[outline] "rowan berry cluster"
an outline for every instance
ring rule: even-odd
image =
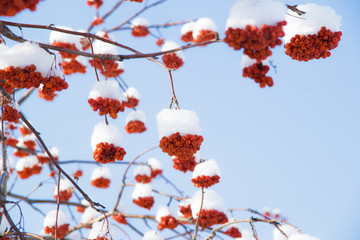
[[[139,99],[136,98],[131,96],[129,97],[128,95],[127,100],[128,101],[123,101],[122,103],[124,107],[130,108],[134,108],[137,107],[138,103],[139,103]]]
[[[73,50],[79,51],[74,43],[70,43],[57,41],[53,41],[55,42],[50,43],[54,46],[68,49]],[[62,57],[63,58],[67,58],[74,59],[78,56],[77,55],[70,53],[59,51],[59,52]]]
[[[135,176],[135,181],[139,183],[150,183],[152,179],[151,175],[149,176],[145,174],[139,174]]]
[[[140,207],[145,208],[149,210],[151,209],[154,203],[154,197],[150,196],[146,197],[138,197],[137,199],[133,199],[133,203],[134,203]]]
[[[141,133],[145,131],[146,131],[146,129],[145,125],[142,121],[136,120],[134,121],[132,121],[128,122],[126,126],[125,127],[126,132],[129,133]]]
[[[0,16],[13,16],[25,9],[31,9],[29,10],[34,11],[36,10],[36,6],[39,2],[41,0],[15,0],[17,1],[9,0],[3,0],[1,1],[0,2]]]
[[[108,188],[110,185],[111,180],[107,178],[101,177],[96,179],[95,179],[91,181],[91,185],[99,188]]]
[[[160,141],[160,145],[159,145],[163,152],[168,153],[169,156],[174,156],[185,159],[188,158],[192,157],[199,149],[200,151],[200,146],[203,141],[204,140],[202,136],[198,135],[186,134],[185,136],[181,136],[178,131],[168,137],[164,136]]]
[[[18,110],[7,104],[5,105],[4,105],[2,113],[2,120],[10,122],[18,123],[21,116]]]
[[[206,209],[202,209],[200,215],[199,222],[199,226],[203,229],[208,228],[216,224],[222,224],[228,222],[228,219],[225,213],[221,212],[220,212],[217,210],[212,209],[208,210]]]
[[[56,233],[58,238],[60,239],[64,238],[66,234],[69,229],[69,224],[64,224],[60,226],[57,226],[57,229],[56,226],[51,227],[47,226],[45,227],[44,232],[47,234],[51,234],[52,237],[55,237],[55,231]]]
[[[179,224],[179,222],[173,217],[169,215],[165,216],[163,216],[162,215],[161,220],[158,224],[158,229],[161,230],[165,229],[166,228],[171,229],[175,229]]]
[[[139,26],[134,26],[132,29],[131,34],[135,37],[144,37],[148,35],[150,33],[148,28],[147,26],[137,25]]]
[[[17,173],[20,179],[26,179],[33,175],[40,174],[42,170],[42,165],[40,164],[35,164],[31,167],[24,167],[20,172],[18,169]]]
[[[86,66],[83,65],[75,59],[71,59],[70,61],[66,61],[64,60],[61,64],[63,68],[63,71],[65,75],[70,75],[74,73],[85,73],[86,71]]]
[[[219,182],[220,177],[218,175],[210,176],[206,176],[202,175],[195,178],[191,178],[193,179],[191,180],[194,184],[195,187],[202,187],[207,188]]]
[[[88,6],[92,6],[96,9],[100,8],[102,6],[103,2],[103,0],[87,0],[87,4]]]
[[[98,59],[92,59],[94,60],[89,60],[89,62],[93,68],[95,66],[96,70],[97,69],[100,70],[101,74],[107,78],[116,77],[123,73],[124,71],[123,69],[119,67],[118,63],[115,62],[117,61],[104,59],[102,60]],[[95,65],[94,65],[94,61],[95,63]],[[106,73],[105,71],[106,68]],[[102,63],[103,60],[103,64]],[[102,65],[104,64],[104,66]]]
[[[54,192],[54,196],[56,200],[67,202],[69,201],[69,200],[72,196],[73,189],[71,188],[61,191],[58,192],[60,193]]]
[[[190,31],[186,33],[181,36],[181,40],[187,43],[188,42],[192,42],[194,41],[193,37],[193,33],[194,32]]]
[[[332,31],[323,26],[320,31],[316,34],[300,35],[298,34],[291,38],[290,42],[285,44],[285,53],[295,60],[302,61],[306,61],[314,59],[327,58],[332,54],[329,51],[337,47],[338,43],[341,39],[342,33],[341,31],[336,32],[332,32]]]
[[[114,119],[118,118],[117,117],[117,113],[119,112],[123,112],[125,110],[123,105],[119,100],[115,99],[98,97],[99,98],[95,99],[90,98],[88,101],[94,112],[99,110],[99,115],[104,115],[108,114]]]
[[[182,58],[180,57],[175,53],[171,53],[167,54],[164,54],[162,57],[162,59],[166,67],[173,69],[177,69],[181,67],[184,63]]]
[[[239,229],[240,228],[234,227],[230,227],[227,231],[223,232],[227,235],[233,238],[242,238],[242,235]]]
[[[182,217],[187,218],[192,217],[192,212],[191,207],[190,205],[184,206],[179,205],[179,212],[184,216]]]
[[[4,79],[7,92],[11,92],[13,88],[26,88],[28,89],[34,87],[39,87],[40,85],[44,80],[44,78],[42,77],[40,72],[36,72],[36,66],[34,65],[29,65],[31,66],[26,66],[23,68],[18,67],[10,66],[5,69],[0,69],[0,79]],[[11,86],[11,88],[8,87]]]
[[[52,92],[45,94],[44,94],[42,90],[42,86],[38,88],[38,96],[43,99],[47,101],[51,101],[58,95],[55,93],[50,93]]]
[[[100,17],[98,17],[94,19],[91,23],[92,26],[96,26],[101,24],[104,23],[104,19]]]
[[[235,50],[239,50],[244,48],[244,54],[248,55],[250,58],[258,60],[264,60],[272,54],[270,48],[273,48],[278,45],[281,45],[282,41],[279,38],[284,36],[283,26],[286,26],[286,21],[282,21],[273,26],[264,24],[259,28],[256,26],[246,25],[245,29],[235,28],[236,29],[229,27],[226,31],[226,36],[224,40],[227,44]]]
[[[58,76],[51,76],[48,78],[44,78],[43,83],[42,89],[41,90],[44,95],[50,96],[56,91],[60,91],[68,88],[68,84],[65,80]]]
[[[272,77],[266,75],[270,68],[268,67],[270,66],[265,65],[261,62],[257,63],[255,63],[248,67],[243,68],[243,77],[248,77],[252,79],[257,83],[259,83],[259,86],[262,88],[266,87],[266,85],[270,87],[273,86],[274,83]]]
[[[5,143],[7,146],[16,147],[16,146],[18,142],[18,140],[14,137],[8,137],[5,142]]]
[[[121,224],[125,224],[125,225],[127,224],[127,220],[126,219],[121,213],[117,213],[117,214],[112,215],[112,218],[117,222]]]
[[[157,175],[161,175],[162,174],[162,170],[160,169],[155,169],[151,168],[151,176],[153,180]]]
[[[195,156],[191,156],[193,157],[185,158],[176,157],[172,159],[173,163],[174,170],[175,169],[176,169],[185,173],[188,171],[193,171],[196,165],[197,164],[195,160]]]
[[[126,153],[124,149],[118,146],[114,146],[114,144],[110,144],[106,142],[105,143],[101,142],[96,145],[96,148],[94,152],[93,151],[93,156],[96,161],[104,164],[109,162],[113,162],[116,160],[123,160],[124,156]]]
[[[210,30],[200,30],[199,34],[198,34],[197,38],[192,40],[195,43],[199,43],[207,41],[216,40],[218,37],[218,33]],[[185,37],[184,36],[185,40],[189,40],[191,38],[187,38]],[[181,38],[182,40],[183,38],[183,37]],[[204,46],[203,44],[202,46]]]

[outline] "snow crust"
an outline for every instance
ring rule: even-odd
[[[147,164],[149,165],[151,169],[156,170],[154,169],[162,170],[162,165],[160,161],[158,159],[154,158],[150,158],[147,160]]]
[[[50,34],[50,42],[52,45],[55,41],[58,42],[62,42],[66,43],[75,44],[76,48],[79,50],[81,49],[80,38],[80,36],[76,35],[69,34],[56,31],[51,31]],[[74,31],[75,30],[70,27],[62,26],[58,26],[55,28],[58,28],[66,30]]]
[[[276,23],[284,20],[287,9],[286,5],[284,3],[274,0],[238,0],[233,6],[230,11],[227,21],[226,25],[226,29],[230,28],[238,28],[245,29],[246,25],[257,26],[259,29],[263,24],[272,25],[276,25]]]
[[[51,227],[55,226],[56,220],[56,210],[51,210],[53,211],[48,212],[43,222],[43,226],[45,227],[47,226],[51,228]],[[58,213],[58,218],[57,225],[60,226],[69,223],[67,215],[63,212],[59,210]]]
[[[101,216],[101,213],[98,212],[94,209],[90,207],[87,207],[83,213],[82,215],[81,222],[82,223],[86,223],[93,219],[95,219]]]
[[[98,97],[116,99],[120,101],[120,103],[125,100],[125,98],[123,94],[117,81],[113,80],[103,80],[105,81],[96,82],[93,86],[89,93],[89,99],[92,98],[96,100]]]
[[[102,177],[106,179],[111,179],[111,172],[109,168],[105,167],[98,167],[94,169],[91,176],[91,180],[95,180],[98,179]]]
[[[73,189],[72,184],[68,179],[62,178],[60,180],[60,191],[64,191],[66,190]],[[58,186],[56,186],[53,190],[53,194],[55,194],[56,195],[58,190]]]
[[[146,232],[143,237],[142,240],[163,240],[163,239],[159,233],[158,234],[155,230],[151,230],[147,232]]]
[[[140,99],[140,95],[137,90],[136,88],[132,87],[128,87],[125,93],[124,92],[125,98],[128,97],[132,97],[138,99]]]
[[[140,175],[145,175],[150,177],[151,175],[151,168],[147,165],[139,165],[137,166],[136,166],[133,172],[134,177],[135,176]]]
[[[319,238],[311,236],[306,234],[297,233],[292,235],[287,239],[290,240],[320,240]]]
[[[194,169],[192,178],[196,178],[203,175],[206,176],[220,176],[221,172],[219,167],[214,159],[211,159],[204,162],[197,164]]]
[[[111,239],[113,239],[112,238],[109,232],[109,225],[104,222],[96,222],[92,224],[92,228],[90,232],[89,231],[88,239],[94,240],[92,239],[97,239],[100,237]]]
[[[213,32],[218,32],[218,31],[217,27],[215,23],[212,19],[208,18],[199,18],[196,22],[194,27],[193,30],[193,38],[196,39],[200,33],[201,30],[209,30]]]
[[[160,205],[156,214],[156,220],[157,222],[161,222],[161,217],[168,216],[173,216],[172,212],[171,212],[170,208],[164,205]]]
[[[203,208],[201,209],[208,210],[217,210],[220,212],[225,212],[226,210],[225,204],[223,199],[214,191],[209,189],[205,189],[207,190],[204,190],[204,195]],[[191,203],[191,207],[193,218],[197,218],[197,215],[200,209],[202,194],[201,190],[199,190],[193,195]]]
[[[91,141],[91,146],[93,151],[97,150],[96,149],[96,145],[101,142],[106,142],[110,144],[114,144],[116,146],[122,147],[122,139],[121,135],[120,130],[117,126],[113,125],[105,125],[107,124],[101,122],[96,125],[95,124],[94,130],[92,134]]]
[[[161,50],[162,51],[166,51],[176,49],[180,47],[181,46],[176,43],[177,42],[171,41],[165,41],[165,42]],[[179,51],[174,52],[177,56],[183,60],[185,59],[182,51],[181,50]]]
[[[194,28],[196,23],[195,21],[190,21],[192,22],[189,22],[183,25],[180,31],[181,33],[181,35],[183,35],[189,32],[192,32]]]
[[[132,198],[134,199],[138,199],[140,197],[149,197],[153,196],[152,187],[152,185],[150,184],[137,183],[134,188],[134,189],[132,193]]]
[[[289,237],[294,234],[297,233],[298,233],[297,230],[289,225],[279,225],[279,228]],[[281,233],[277,228],[274,228],[273,231],[273,240],[287,240],[287,238],[283,235]]]
[[[0,69],[4,69],[10,66],[25,68],[25,66],[36,65],[36,71],[41,73],[42,77],[57,76],[63,77],[63,74],[59,65],[59,62],[55,60],[55,56],[51,55],[34,43],[26,42],[18,44],[11,47],[4,46],[2,43],[0,46]],[[57,60],[61,59],[61,56],[55,52]]]
[[[297,18],[297,14],[290,10],[288,10],[288,15],[286,17],[287,24],[284,28],[285,35],[284,39],[285,43],[289,42],[296,34],[303,35],[313,34],[317,34],[323,25],[324,26],[332,31],[340,31],[341,21],[341,15],[336,14],[335,10],[328,6],[322,6],[315,4],[305,4],[303,5],[299,5],[296,7],[300,10],[305,12],[305,14],[301,15],[301,18]]]
[[[25,167],[26,168],[32,168],[36,163],[38,166],[42,166],[41,165],[38,160],[36,156],[28,156],[26,157],[20,158],[17,162],[15,167],[16,171],[23,171]]]
[[[137,26],[142,26],[149,27],[150,24],[148,20],[144,18],[140,17],[136,18],[132,21],[131,28],[133,28]]]
[[[194,111],[186,110],[180,110],[164,109],[159,113],[157,115],[157,121],[159,136],[160,140],[164,136],[168,137],[173,134],[178,132],[182,135],[191,134],[196,135],[200,135],[201,129],[197,115]]]
[[[134,121],[137,120],[143,122],[145,125],[146,121],[146,118],[144,112],[140,110],[135,110],[131,112],[130,112],[127,117],[125,121],[125,125],[129,123],[130,121]]]

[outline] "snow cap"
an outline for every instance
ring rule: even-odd
[[[160,205],[157,212],[156,216],[156,220],[157,222],[161,222],[161,218],[167,216],[173,216],[172,212],[171,212],[170,208],[164,205]]]
[[[218,32],[218,31],[217,27],[215,23],[212,19],[208,18],[199,18],[196,22],[194,27],[193,30],[193,38],[196,39],[200,33],[201,30],[209,30],[213,32]]]
[[[186,110],[180,110],[164,109],[159,113],[157,115],[157,122],[160,140],[164,136],[168,137],[174,133],[178,132],[182,135],[191,134],[196,135],[200,135],[201,127],[200,129],[199,119],[194,111]]]
[[[97,81],[93,86],[90,92],[89,93],[89,99],[91,98],[96,100],[99,97],[106,98],[115,99],[120,101],[120,103],[125,100],[124,96],[117,81],[113,80],[106,80],[104,81]]]
[[[207,210],[216,210],[220,212],[225,212],[226,210],[225,204],[223,199],[221,198],[219,194],[212,190],[207,189],[205,190],[204,191],[204,198],[203,205],[202,209]],[[199,190],[193,195],[191,203],[191,207],[193,218],[197,218],[197,214],[199,213],[201,202],[202,196],[202,192],[203,191]]]
[[[61,191],[65,191],[71,189],[73,189],[72,184],[68,179],[62,178],[60,180],[60,188],[59,190]],[[58,187],[57,185],[53,190],[53,194],[57,194],[58,190]]]
[[[253,59],[252,59],[248,56],[244,54],[243,53],[241,65],[242,69],[243,69],[257,63],[257,60]],[[266,58],[266,59],[261,61],[263,65],[269,65],[269,63],[270,57]]]
[[[245,29],[246,25],[257,26],[259,29],[263,24],[272,25],[276,25],[276,23],[284,20],[287,9],[285,4],[275,0],[238,0],[232,7],[230,11],[229,17],[226,24],[226,29],[230,28],[238,28]]]
[[[133,172],[134,177],[135,176],[140,175],[145,175],[150,177],[151,175],[151,170],[149,166],[147,165],[140,165],[136,166]]]
[[[80,38],[80,36],[78,35],[69,34],[53,30],[50,33],[50,42],[52,45],[55,41],[58,42],[62,42],[66,43],[75,44],[76,48],[79,50],[81,49]],[[73,31],[75,30],[70,27],[60,26],[55,27],[60,29]]]
[[[189,22],[183,25],[180,31],[182,36],[183,35],[184,35],[189,32],[193,32],[193,30],[195,27],[196,22],[194,21],[190,21],[192,22]]]
[[[152,187],[152,185],[150,184],[137,183],[135,186],[132,194],[132,198],[134,199],[138,199],[140,197],[149,197],[153,196]]]
[[[284,39],[285,43],[290,42],[291,38],[298,34],[300,35],[317,34],[323,26],[324,26],[334,32],[336,31],[340,31],[341,21],[341,15],[336,14],[335,10],[328,6],[322,6],[315,4],[306,4],[302,5],[298,5],[297,8],[298,9],[305,12],[305,14],[301,15],[301,18],[297,18],[297,14],[290,10],[288,10],[288,14],[286,17],[287,24],[284,28],[285,35]]]
[[[146,118],[144,112],[140,110],[135,110],[131,112],[130,112],[127,117],[125,121],[125,125],[126,125],[131,121],[135,121],[137,120],[143,122],[145,125],[146,121]]]
[[[142,26],[149,27],[150,24],[148,20],[144,18],[140,17],[136,18],[132,21],[131,28],[133,28],[137,26]]]
[[[146,232],[143,237],[142,240],[163,240],[163,239],[159,233],[154,230],[149,230],[151,231]]]
[[[319,238],[315,237],[305,234],[299,233],[297,233],[292,235],[287,239],[290,240],[320,240]]]
[[[206,176],[220,176],[221,172],[219,167],[214,159],[211,159],[204,162],[197,164],[194,169],[192,178],[196,178],[203,175]]]
[[[93,171],[91,176],[91,180],[95,180],[101,178],[101,177],[105,179],[110,179],[111,177],[111,173],[109,168],[100,166],[100,167],[95,168]]]
[[[54,226],[55,226],[56,220],[56,215],[57,211],[55,210],[48,212],[44,220],[43,225],[44,227],[48,227],[50,228]],[[58,216],[57,225],[60,226],[65,224],[69,224],[69,222],[67,216],[64,212],[60,211],[58,211]]]
[[[156,170],[154,169],[162,170],[162,165],[160,161],[158,159],[154,158],[149,158],[147,162],[147,163],[150,167],[151,169]]]
[[[179,48],[181,46],[176,43],[177,42],[171,41],[165,41],[164,45],[162,47],[161,51],[167,51]],[[181,50],[179,51],[174,52],[178,57],[184,60],[184,56],[182,51]]]
[[[81,222],[82,223],[86,223],[97,218],[101,216],[101,213],[98,212],[94,209],[90,207],[87,207],[83,213],[82,215]]]
[[[33,156],[29,156],[21,158],[18,160],[15,167],[16,171],[23,171],[25,167],[26,168],[32,168],[36,163],[36,165],[41,166],[41,165],[38,160],[37,157],[32,155]]]
[[[122,139],[121,135],[120,130],[117,126],[113,125],[105,125],[107,124],[101,122],[96,125],[95,124],[94,130],[92,134],[91,141],[91,146],[93,151],[97,150],[96,149],[97,144],[102,142],[106,142],[110,144],[113,144],[120,147],[122,146]]]

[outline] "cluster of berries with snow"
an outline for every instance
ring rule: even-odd
[[[160,147],[162,151],[166,153],[170,156],[174,156],[180,158],[187,159],[193,156],[200,148],[203,138],[200,134],[200,129],[199,120],[195,112],[187,110],[177,110],[165,109],[157,114],[157,121],[160,140]]]
[[[71,183],[68,179],[60,179],[59,189],[57,185],[53,190],[53,193],[56,200],[67,202],[72,196],[72,192],[73,194],[74,190]]]
[[[137,183],[134,188],[132,195],[133,203],[134,203],[140,207],[150,210],[152,207],[154,203],[154,199],[152,190],[152,186],[149,184]]]
[[[295,60],[302,61],[306,61],[314,59],[327,58],[332,54],[329,51],[337,47],[338,43],[341,39],[342,33],[340,30],[341,20],[341,16],[337,15],[335,11],[329,7],[316,5],[317,4],[306,4],[304,5],[298,5],[297,9],[303,12],[300,19],[288,16],[285,18],[288,22],[288,26],[284,29],[286,34],[284,38],[285,42],[285,53]]]
[[[151,170],[151,168],[147,165],[139,165],[134,169],[133,173],[135,177],[135,181],[139,183],[150,183],[152,179]]]
[[[180,31],[181,33],[181,40],[185,42],[190,42],[199,43],[208,41],[215,40],[218,38],[218,32],[217,27],[213,20],[212,20],[208,18],[200,18],[195,22],[191,21],[183,25]],[[200,45],[203,46],[205,45]]]
[[[241,230],[239,224],[232,224],[225,232],[224,230],[224,234],[225,234],[233,238],[242,238],[242,235]],[[230,219],[229,222],[231,222],[236,219]]]
[[[15,168],[20,179],[26,179],[33,175],[40,174],[42,170],[42,164],[40,163],[39,162],[35,156],[26,156],[28,157],[23,157],[18,160],[16,165]]]
[[[89,98],[88,102],[94,111],[99,111],[99,115],[104,115],[109,114],[109,116],[116,120],[118,112],[123,112],[125,109],[122,103],[125,99],[123,94],[120,89],[118,82],[114,80],[106,80],[104,81],[96,82],[93,87],[89,94]]]
[[[257,61],[252,59],[245,55],[244,55],[242,59],[243,75],[243,77],[248,77],[252,79],[257,83],[258,83],[261,88],[263,88],[267,86],[271,87],[274,83],[272,77],[266,75],[270,69],[271,68],[267,65],[267,61]]]
[[[192,201],[191,198],[189,198],[182,200],[179,204],[179,208],[178,213],[179,217],[188,218],[192,217],[191,202]]]
[[[43,164],[47,163],[51,160],[47,153],[45,152],[40,153],[36,154],[36,156],[40,163]],[[49,150],[51,154],[54,158],[57,162],[58,161],[59,151],[56,147],[51,147]]]
[[[36,5],[41,1],[39,0],[19,0],[15,1],[11,0],[3,0],[1,1],[0,2],[0,16],[13,16],[25,9],[30,9],[28,10],[35,11],[36,9]]]
[[[123,105],[128,108],[133,108],[134,110],[137,106],[139,102],[140,96],[136,88],[132,87],[128,87],[125,92],[124,94],[126,99],[127,100],[123,101]]]
[[[204,162],[202,162],[196,165],[194,170],[193,172],[192,183],[193,181],[195,187],[207,188],[219,182],[220,176],[220,169],[214,159],[211,159]]]
[[[103,0],[87,0],[87,4],[88,6],[92,6],[96,9],[98,9],[102,6],[103,2]]]
[[[51,234],[52,238],[53,237],[57,236],[57,238],[61,239],[65,237],[66,234],[69,229],[69,222],[67,217],[66,214],[61,211],[59,211],[53,210],[48,213],[45,218],[43,223],[44,227],[44,232],[47,234]],[[57,226],[54,225],[58,224],[57,225]],[[56,218],[57,215],[57,220]]]
[[[104,164],[109,162],[113,162],[116,160],[123,160],[124,156],[125,156],[126,152],[122,146],[122,139],[120,131],[118,127],[114,125],[107,125],[104,123],[98,123],[94,128],[91,140],[91,145],[93,152],[93,156],[96,161]]]
[[[161,175],[163,171],[162,170],[162,166],[159,160],[155,158],[149,158],[147,162],[147,163],[150,167],[151,171],[151,176],[152,178],[156,178],[156,176]]]
[[[117,222],[121,224],[125,224],[126,226],[127,222],[127,221],[124,215],[125,213],[126,215],[126,210],[124,204],[121,202],[120,201],[116,209],[116,213],[111,217]]]
[[[146,131],[145,121],[146,123],[145,115],[142,111],[138,110],[134,110],[136,111],[132,111],[127,117],[125,121],[125,128],[126,132],[130,134],[133,133],[141,133],[145,131]]]
[[[173,164],[173,168],[183,172],[185,173],[188,171],[194,171],[194,169],[197,164],[197,160],[196,155],[195,155],[188,158],[184,158],[174,157],[172,158]]]
[[[165,229],[166,228],[174,230],[179,224],[179,222],[174,218],[172,213],[169,207],[161,205],[158,210],[156,216],[156,220],[158,223],[158,229],[161,230]]]
[[[109,240],[113,239],[109,231],[109,227],[107,222],[105,221],[101,222],[96,222],[92,224],[92,227],[89,233],[88,238],[90,240]]]
[[[135,37],[144,37],[148,35],[150,33],[148,28],[150,24],[149,23],[147,19],[138,17],[140,18],[133,19],[131,26],[131,34]]]
[[[163,61],[166,66],[167,67],[171,69],[177,69],[181,67],[184,63],[184,57],[182,51],[176,51],[178,52],[168,53],[163,55],[162,58]],[[180,46],[176,43],[172,41],[166,41],[162,48],[162,52],[167,51],[179,48]]]
[[[111,173],[109,169],[105,167],[98,167],[93,170],[91,178],[91,185],[98,188],[107,188],[110,186],[111,180]]]

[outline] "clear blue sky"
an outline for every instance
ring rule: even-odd
[[[205,139],[201,148],[201,156],[205,158],[215,158],[222,170],[221,182],[213,188],[222,195],[228,208],[251,208],[261,210],[266,206],[280,209],[289,221],[308,234],[316,236],[322,240],[357,239],[360,234],[357,221],[360,213],[359,138],[360,133],[359,94],[360,87],[358,70],[360,6],[358,1],[319,0],[316,4],[332,6],[342,17],[342,39],[330,58],[306,63],[294,61],[284,54],[283,45],[273,50],[273,60],[278,72],[270,71],[275,83],[272,88],[261,89],[251,79],[243,79],[241,69],[241,52],[236,52],[223,43],[215,44],[185,51],[185,65],[173,73],[175,88],[181,108],[197,111]],[[57,146],[61,151],[60,160],[80,159],[92,160],[90,141],[93,126],[102,119],[92,111],[87,102],[88,93],[96,79],[93,70],[88,66],[88,74],[68,76],[69,89],[60,93],[53,103],[45,102],[34,94],[21,108],[42,136],[49,146]],[[170,104],[171,94],[167,73],[157,65],[146,60],[125,61],[125,72],[122,76],[131,85],[136,87],[141,95],[140,109],[146,113],[148,131],[142,135],[130,136],[123,131],[124,142],[127,153],[126,160],[130,160],[143,150],[158,144],[155,114]],[[206,17],[212,18],[217,24],[222,38],[228,13],[234,1],[169,0],[163,4],[146,12],[143,16],[153,24]],[[56,0],[45,0],[38,5],[38,10],[34,13],[26,11],[12,18],[2,18],[10,21],[48,25],[69,26],[75,29],[86,29],[94,14],[93,9],[86,6],[85,1]],[[81,166],[86,173],[80,183],[91,197],[111,208],[120,185],[120,180],[124,167],[120,166],[112,167],[113,183],[110,190],[96,190],[88,184],[93,166]],[[139,160],[144,162],[150,157],[157,157],[165,167],[165,176],[170,177],[184,189],[187,196],[196,192],[190,181],[191,174],[181,174],[172,169],[170,158],[156,149]],[[160,50],[155,44],[156,38],[134,39],[127,30],[114,33],[118,42],[128,45],[144,52],[154,52]],[[131,15],[140,5],[126,1],[123,7],[106,22],[107,27],[115,26]],[[42,217],[23,204],[26,230],[37,232],[42,228]],[[42,176],[33,176],[31,181],[23,181],[13,191],[25,194],[47,176],[45,171]],[[42,30],[31,30],[23,29],[23,36],[48,43],[49,32]],[[174,40],[180,44],[180,26],[161,30],[162,36],[168,40]],[[33,198],[50,198],[53,185],[49,183],[34,193]],[[271,228],[258,223],[260,239],[272,240]],[[123,126],[127,112],[111,123]],[[165,184],[159,179],[153,186],[159,189]],[[293,1],[285,3],[292,4],[308,3],[311,1]],[[129,212],[140,210],[129,203]],[[71,173],[79,166],[65,166]],[[157,203],[167,204],[167,199],[160,197]],[[52,210],[55,206],[43,205],[44,210]],[[104,10],[111,6],[110,1],[105,0]],[[127,190],[126,199],[130,199],[131,190]],[[249,216],[240,213],[235,216],[239,218]]]

